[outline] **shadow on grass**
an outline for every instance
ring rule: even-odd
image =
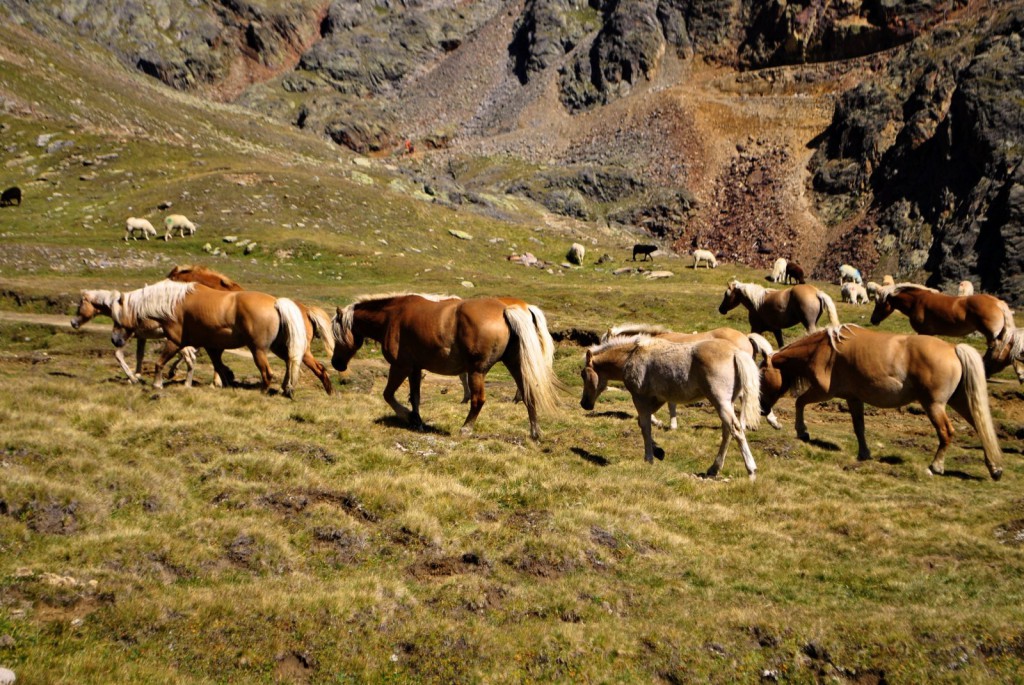
[[[947,470],[939,477],[949,478],[966,481],[985,481],[987,478],[966,473],[966,472],[955,470]]]
[[[634,418],[634,416],[628,412],[615,410],[611,410],[607,411],[603,411],[599,412],[595,411],[590,412],[588,416],[595,417],[602,417],[615,418],[624,420]]]
[[[592,453],[585,449],[577,447],[572,447],[571,451],[585,461],[601,467],[608,466],[610,463],[608,459],[602,456]]]
[[[825,440],[814,438],[810,438],[801,441],[804,443],[823,450],[834,452],[838,452],[842,449],[839,445]]]
[[[405,429],[411,432],[441,435],[450,437],[451,433],[426,424],[418,427],[414,427],[404,420],[394,415],[387,415],[375,419],[374,424],[392,428]]]
[[[892,455],[890,456],[885,456],[878,459],[879,462],[890,465],[901,465],[905,463],[905,460],[899,456]]]

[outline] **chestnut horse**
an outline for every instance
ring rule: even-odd
[[[986,466],[994,480],[1000,479],[1002,456],[990,413],[983,363],[980,354],[968,344],[955,345],[929,335],[900,335],[873,331],[848,324],[815,332],[793,342],[774,353],[762,366],[761,395],[762,414],[771,409],[782,394],[791,389],[796,395],[796,429],[799,440],[810,440],[803,415],[806,405],[838,397],[847,401],[858,443],[858,460],[871,459],[864,432],[864,404],[886,408],[900,407],[916,401],[921,404],[936,430],[940,444],[928,469],[935,474],[944,473],[944,456],[955,432],[945,409],[947,404],[964,417],[981,438]]]
[[[82,290],[81,299],[75,314],[69,324],[76,330],[98,315],[111,316],[111,309],[121,296],[121,292],[117,290]],[[125,360],[123,347],[115,347],[115,358],[131,383],[140,383],[146,340],[165,339],[165,333],[159,323],[145,318],[131,333],[136,339],[136,367],[134,373]],[[195,364],[196,352],[194,348],[186,347],[179,350],[180,356],[169,369],[169,374],[172,378],[178,362],[184,359],[187,367],[186,386],[191,388]]]
[[[674,343],[665,339],[642,336],[617,336],[587,350],[581,375],[583,380],[582,408],[590,411],[611,376],[620,377],[630,393],[638,414],[638,423],[643,436],[645,461],[652,464],[655,457],[663,460],[665,451],[653,441],[651,430],[653,413],[667,402],[690,402],[702,398],[710,399],[722,420],[722,438],[716,459],[706,473],[709,477],[717,475],[723,465],[730,437],[737,439],[751,481],[756,478],[756,466],[745,436],[745,429],[757,427],[759,386],[758,369],[751,356],[726,340],[712,339],[694,343]],[[740,417],[736,416],[733,404],[738,399],[740,403]]]
[[[902,283],[898,285],[878,288],[876,303],[870,319],[871,324],[878,325],[896,309],[908,316],[911,326],[915,332],[929,335],[964,336],[975,331],[983,334],[990,348],[996,340],[1001,340],[1015,328],[1013,313],[1005,302],[987,293],[961,297],[948,295],[921,285],[909,283]]]
[[[539,440],[538,411],[551,411],[556,405],[556,382],[550,362],[553,345],[543,312],[535,306],[510,298],[481,297],[468,300],[416,294],[364,296],[343,309],[339,307],[333,321],[335,343],[332,366],[345,373],[352,358],[368,337],[380,343],[383,356],[390,364],[388,380],[383,393],[384,399],[397,415],[415,428],[424,427],[419,411],[422,370],[447,376],[467,373],[471,394],[470,409],[462,428],[463,434],[469,434],[485,402],[485,374],[500,360],[509,371],[527,408],[532,439]],[[407,378],[409,382],[411,411],[395,399],[395,392]]]
[[[201,265],[177,265],[169,273],[166,278],[173,281],[199,283],[215,289],[227,291],[243,291],[244,287],[225,275]],[[303,316],[306,335],[306,347],[310,350],[313,337],[320,338],[328,356],[333,354],[334,341],[329,316],[326,311],[319,307],[307,305],[301,302],[294,301]],[[304,356],[303,362],[328,389],[330,385],[329,375],[326,368],[311,353]]]
[[[748,318],[752,332],[761,334],[768,330],[773,333],[779,346],[783,345],[782,329],[801,323],[809,332],[817,331],[817,321],[824,312],[828,313],[829,325],[835,326],[839,325],[837,310],[831,297],[813,286],[804,284],[783,290],[768,289],[753,283],[743,283],[731,280],[718,310],[723,315],[741,304],[748,309]]]
[[[601,336],[600,342],[603,343],[615,337],[645,335],[679,343],[693,343],[713,339],[721,339],[729,342],[739,349],[750,355],[756,361],[759,353],[765,358],[773,352],[769,342],[762,336],[755,333],[745,334],[732,328],[722,327],[699,333],[686,334],[670,331],[659,325],[643,324],[623,324],[611,328]],[[668,402],[670,418],[669,430],[677,430],[677,408],[675,402]],[[614,367],[610,366],[605,369],[609,375],[603,380],[602,392],[608,381],[622,381],[621,374],[616,374]],[[769,424],[776,429],[782,428],[773,412],[766,417]],[[659,427],[662,423],[656,419],[651,420]]]
[[[154,387],[162,387],[161,371],[164,364],[182,346],[202,347],[206,350],[223,382],[229,384],[234,375],[222,360],[223,350],[241,347],[248,347],[261,374],[263,390],[267,391],[272,380],[266,351],[272,351],[287,362],[282,389],[285,396],[291,397],[303,362],[309,357],[302,313],[292,300],[253,291],[219,291],[197,283],[183,283],[166,280],[121,295],[111,310],[115,325],[112,339],[115,345],[123,345],[131,331],[144,319],[152,319],[160,323],[167,335],[168,343],[156,363]],[[330,382],[326,375],[321,380],[327,393],[331,392]]]

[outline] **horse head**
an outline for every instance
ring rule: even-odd
[[[871,325],[878,325],[890,315],[894,310],[893,304],[890,300],[891,288],[883,286],[877,289],[875,303],[870,319]]]
[[[734,280],[729,283],[724,295],[723,299],[718,309],[719,313],[723,315],[740,304],[740,300],[736,286],[737,282]]]
[[[99,314],[101,313],[89,298],[83,294],[82,298],[75,314],[70,321],[70,325],[76,330]]]
[[[334,337],[334,348],[331,360],[333,368],[344,374],[348,369],[348,364],[363,344],[363,337],[355,334],[352,328],[351,316],[346,316],[346,310],[338,307],[335,316],[332,321],[332,330]]]
[[[596,400],[607,386],[607,378],[602,377],[594,367],[593,354],[589,348],[586,352],[585,364],[581,372],[581,376],[583,380],[583,393],[580,404],[583,409],[588,411],[593,410]]]
[[[775,404],[787,391],[789,387],[789,383],[778,368],[773,365],[771,355],[766,355],[760,366],[761,377],[760,384],[761,390],[760,394],[761,416],[769,416]]]
[[[110,315],[112,303],[120,296],[120,291],[94,290],[82,290],[81,299],[76,312],[70,323],[73,329],[77,329],[98,315]]]
[[[125,306],[126,294],[121,293],[111,307],[110,314],[113,321],[113,327],[111,335],[111,341],[117,347],[123,347],[130,339],[135,331],[136,324],[135,317],[129,313]]]

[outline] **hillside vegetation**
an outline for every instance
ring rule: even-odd
[[[607,199],[594,217],[559,214],[526,192],[503,193],[511,169],[558,189],[567,172],[555,163],[461,150],[441,162],[450,185],[437,184],[428,154],[363,156],[251,108],[176,91],[124,66],[119,57],[42,16],[47,35],[26,23],[0,21],[0,178],[23,189],[23,202],[0,210],[0,659],[23,683],[402,682],[1012,682],[1024,674],[1024,536],[1021,392],[1008,371],[989,385],[1006,471],[998,484],[987,477],[976,435],[958,418],[944,478],[926,474],[937,439],[920,410],[868,410],[867,431],[876,460],[858,463],[849,415],[840,401],[809,410],[810,443],[793,438],[793,401],[780,402],[781,432],[764,427],[750,434],[759,480],[749,483],[733,444],[721,478],[705,479],[721,430],[709,405],[681,409],[681,430],[657,434],[667,458],[647,466],[629,394],[609,389],[589,414],[578,407],[583,349],[573,342],[618,323],[649,320],[683,331],[747,325],[742,311],[716,312],[729,277],[761,282],[766,272],[723,257],[719,269],[694,271],[686,257],[663,251],[646,267],[674,271],[670,278],[649,281],[630,259],[630,246],[654,237],[603,212],[628,211],[630,200]],[[458,433],[466,412],[457,378],[425,377],[422,412],[429,429],[414,432],[396,420],[380,396],[388,369],[376,346],[366,346],[331,397],[305,372],[294,400],[260,392],[251,358],[230,356],[238,387],[215,389],[208,360],[201,356],[198,387],[129,385],[114,362],[107,319],[79,333],[65,326],[80,287],[130,289],[156,281],[178,263],[205,263],[254,288],[332,309],[364,293],[402,291],[518,296],[542,307],[559,339],[554,368],[565,387],[561,410],[542,419],[543,439],[534,444],[508,372],[497,366],[488,377],[488,400],[472,437]],[[723,67],[703,65],[691,72],[721,96],[692,117],[738,135],[750,121],[769,121],[764,100],[733,110],[748,83]],[[198,235],[166,241],[123,241],[126,217],[147,217],[158,227],[168,212],[185,213],[198,224]],[[614,130],[611,121],[667,120],[663,104],[618,100],[593,119],[594,148]],[[779,166],[755,153],[780,149],[754,139],[730,166],[735,176]],[[627,175],[595,172],[587,182],[608,191],[630,187]],[[561,266],[573,241],[587,248],[583,267]],[[842,321],[866,324],[867,308],[839,304]],[[676,188],[665,214],[703,201]],[[539,269],[506,259],[526,251],[546,263]],[[786,197],[806,196],[785,178],[775,180]],[[894,314],[882,328],[907,333],[906,319]],[[838,285],[816,281],[839,302]]]

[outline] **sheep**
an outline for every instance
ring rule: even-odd
[[[693,251],[694,263],[693,268],[696,269],[700,263],[704,263],[707,268],[717,268],[718,264],[717,260],[714,254],[710,251],[702,249],[697,249]]]
[[[865,287],[857,283],[847,282],[842,285],[841,294],[843,302],[854,304],[865,304],[870,300]]]
[[[135,235],[137,231],[143,236],[145,240],[149,240],[151,236],[155,237],[157,233],[155,229],[149,221],[143,218],[129,217],[126,222],[125,234],[124,239],[126,242],[130,236],[133,240],[137,240]]]
[[[961,281],[958,287],[958,296],[970,296],[974,294],[973,282],[966,280],[963,281]]]
[[[863,283],[860,271],[848,264],[843,264],[839,267],[840,277],[840,284],[849,281],[859,284]]]
[[[787,260],[780,257],[775,261],[772,273],[767,279],[773,282],[778,283],[784,281],[787,264]]]
[[[167,241],[171,239],[173,232],[177,229],[180,237],[185,237],[185,234],[194,235],[196,232],[196,225],[185,216],[180,214],[173,214],[167,216],[164,221],[166,232],[163,239]]]

